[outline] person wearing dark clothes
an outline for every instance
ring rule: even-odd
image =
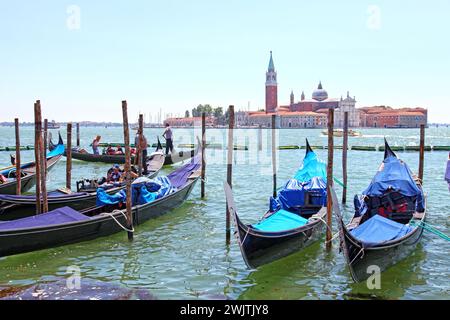
[[[169,123],[166,123],[166,127],[164,132],[162,136],[166,139],[166,155],[169,154],[169,149],[172,154],[173,150],[173,135],[172,130]]]

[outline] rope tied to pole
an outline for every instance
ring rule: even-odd
[[[112,213],[106,212],[102,213],[105,215],[111,216],[110,217],[125,231],[130,232],[134,232],[134,225],[131,230],[121,224],[115,217],[114,214],[116,213],[120,213],[126,220],[127,218],[127,217],[123,210],[114,209]]]

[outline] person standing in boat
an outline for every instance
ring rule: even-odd
[[[446,180],[448,184],[449,191],[450,193],[450,151],[449,153],[447,162],[447,166],[445,176],[445,180]]]
[[[169,154],[169,149],[172,154],[173,150],[173,133],[169,123],[167,121],[166,123],[166,127],[164,132],[162,136],[165,138],[166,142],[166,155]]]
[[[99,136],[98,134],[94,140],[93,140],[92,144],[93,154],[98,155],[100,154],[99,149],[99,145],[101,138],[100,134]]]

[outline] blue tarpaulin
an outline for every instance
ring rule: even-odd
[[[132,205],[142,205],[156,200],[176,191],[177,189],[172,186],[170,181],[167,177],[163,176],[153,180],[147,179],[141,182],[132,184]],[[126,202],[126,190],[124,189],[114,194],[108,194],[103,188],[97,188],[97,196],[96,205],[98,206],[116,204]]]
[[[416,210],[420,212],[424,211],[423,196],[422,192],[413,179],[411,170],[402,160],[398,159],[394,154],[385,158],[378,171],[367,188],[363,191],[362,195],[372,197],[381,196],[389,190],[393,190],[405,196],[412,197],[417,197],[416,202]],[[358,208],[355,200],[355,209],[359,214],[363,214],[367,209],[366,203],[360,202]]]
[[[354,229],[350,231],[353,236],[360,241],[367,247],[372,247],[383,243],[389,241],[400,238],[413,231],[412,227],[394,221],[383,217],[379,215],[375,215]]]
[[[326,183],[321,177],[314,177],[305,183],[295,179],[289,179],[283,188],[279,190],[277,199],[271,198],[271,211],[275,211],[278,207],[285,209],[294,209],[305,205],[305,196],[307,192],[309,196],[309,204],[322,206],[326,205],[327,198]]]
[[[81,221],[89,220],[92,219],[75,210],[69,207],[63,207],[48,212],[32,216],[5,222],[0,222],[0,230],[5,231],[7,230],[22,229],[50,226],[52,225]]]
[[[307,224],[308,220],[288,211],[282,209],[272,214],[272,215],[267,218],[256,224],[252,225],[253,228],[263,231],[270,232],[276,232],[298,228],[306,224]]]
[[[310,180],[314,177],[321,177],[326,183],[327,175],[326,169],[326,165],[323,161],[319,160],[315,152],[311,151],[306,153],[303,162],[300,168],[293,178],[301,182],[306,182]]]
[[[278,191],[277,198],[270,197],[270,206],[269,210],[273,212],[282,209],[301,213],[301,207],[305,205],[305,196],[308,192],[309,200],[308,204],[315,205],[326,205],[327,201],[326,182],[326,167],[325,163],[318,159],[316,153],[309,148],[309,144],[307,142],[307,151],[300,168],[295,175],[293,179],[288,180],[284,186]]]
[[[394,156],[388,156],[383,162],[378,172],[377,172],[369,186],[363,192],[364,195],[371,196],[380,196],[384,194],[386,190],[393,189],[406,196],[416,196],[421,194],[421,190],[417,186],[412,177],[412,173],[406,163]]]

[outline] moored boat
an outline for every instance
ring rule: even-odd
[[[126,221],[126,200],[124,203],[122,197],[112,197],[118,201],[117,203],[105,204],[81,211],[78,211],[66,206],[46,213],[12,221],[0,222],[0,256],[5,256],[48,248],[79,242],[113,234],[122,231]],[[188,163],[172,172],[161,181],[166,181],[171,185],[159,188],[156,193],[149,190],[145,182],[133,184],[133,188],[137,193],[137,197],[133,191],[132,196],[135,201],[132,208],[133,222],[137,225],[168,212],[183,203],[191,192],[200,176],[201,158],[198,154]],[[119,192],[123,196],[123,190]]]
[[[332,191],[334,211],[337,216],[341,248],[344,255],[352,277],[355,282],[365,281],[374,271],[374,267],[382,272],[406,257],[414,251],[423,234],[423,229],[419,226],[421,222],[425,221],[426,213],[425,197],[420,182],[414,178],[407,164],[398,158],[385,140],[385,151],[384,160],[369,186],[363,192],[361,197],[355,196],[355,214],[346,226],[339,209],[337,195]]]
[[[338,137],[343,137],[344,133],[345,132],[341,129],[334,129],[333,132],[333,136]],[[351,129],[349,129],[348,132],[348,136],[353,137],[362,136],[360,132],[355,131]],[[322,133],[324,135],[328,135],[328,131],[327,130],[323,130]]]
[[[125,188],[126,185],[124,181],[108,184],[103,182],[99,187],[99,182],[90,180],[86,187],[84,180],[77,183],[77,192],[73,192],[65,189],[58,189],[47,193],[49,211],[65,206],[68,206],[76,210],[82,210],[90,207],[95,206],[97,197],[97,187],[104,189],[109,194],[113,194]],[[35,214],[34,209],[36,205],[36,195],[0,195],[0,220],[11,220],[21,218]],[[165,158],[161,148],[156,148],[155,152],[149,156],[146,163],[147,169],[147,173],[146,177],[151,178],[156,177],[163,166]]]
[[[106,154],[92,154],[81,148],[72,148],[72,158],[75,159],[88,162],[97,162],[115,164],[125,164],[125,154],[113,154],[109,155],[105,153]],[[170,165],[174,164],[191,159],[192,158],[199,153],[201,145],[198,143],[197,148],[187,151],[175,151],[165,156],[165,160],[164,165]],[[49,145],[49,149],[52,150],[54,145],[50,139]],[[132,164],[135,160],[135,155],[132,155],[131,158]],[[62,141],[61,135],[59,135],[59,141]]]
[[[319,160],[307,142],[306,153],[302,165],[293,179],[289,180],[279,192],[277,198],[271,198],[270,209],[257,224],[244,224],[239,217],[230,186],[226,182],[224,185],[228,208],[232,218],[236,236],[244,261],[249,268],[256,268],[264,264],[269,263],[298,251],[318,240],[323,234],[325,227],[323,220],[326,214],[326,168],[324,163]]]
[[[10,166],[0,170],[0,174],[7,179],[0,183],[0,194],[15,194],[17,185],[16,172],[16,166]],[[25,192],[32,188],[36,182],[36,165],[34,161],[21,165],[21,191]],[[50,171],[56,164],[60,159],[64,151],[64,145],[58,143],[52,151],[47,153],[47,170]]]

